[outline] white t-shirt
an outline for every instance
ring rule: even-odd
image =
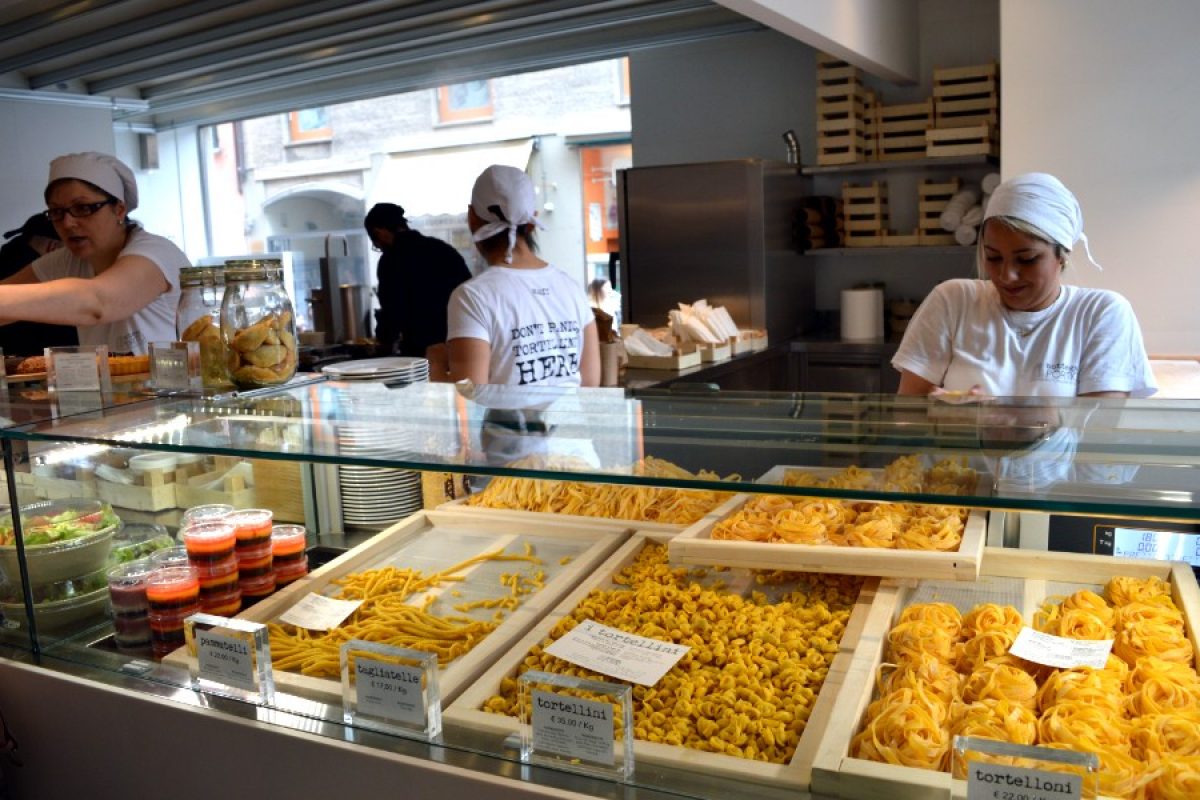
[[[990,280],[954,279],[938,285],[913,316],[892,363],[897,369],[907,370],[946,390],[967,390],[978,384],[987,395],[1002,397],[1041,396],[1071,397],[1101,391],[1129,392],[1133,397],[1147,397],[1157,390],[1136,317],[1128,301],[1115,292],[1064,285],[1058,298],[1049,308],[1031,313],[1007,310]]]
[[[458,286],[452,294],[448,306],[448,340],[467,337],[490,343],[489,383],[525,386],[579,386],[584,332],[587,325],[594,324],[594,315],[582,286],[562,271],[549,265],[538,269],[521,269],[492,265],[479,275]]]
[[[170,288],[129,318],[108,323],[77,327],[80,346],[93,346],[107,344],[110,353],[147,354],[150,342],[170,342],[176,340],[176,316],[179,299],[179,269],[191,265],[185,254],[170,241],[138,227],[132,231],[118,257],[133,255],[146,258],[157,266],[168,282]],[[65,248],[60,248],[32,262],[33,271],[41,282],[63,278],[94,278],[94,271],[90,264],[78,258]]]

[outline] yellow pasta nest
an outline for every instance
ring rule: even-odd
[[[1102,669],[1050,669],[1022,661],[1006,652],[1023,624],[1019,611],[1007,606],[979,604],[957,622],[957,611],[941,603],[917,604],[904,610],[888,636],[889,658],[899,663],[882,665],[877,679],[879,698],[869,704],[863,726],[852,742],[852,755],[889,763],[946,770],[948,759],[940,746],[954,735],[970,735],[1096,754],[1099,759],[1098,785],[1102,794],[1120,797],[1153,798],[1200,797],[1200,677],[1193,666],[1191,644],[1184,632],[1183,617],[1171,598],[1170,585],[1158,579],[1115,578],[1107,584],[1106,598],[1088,590],[1045,602],[1034,616],[1036,627],[1073,638],[1115,638],[1113,650]],[[955,677],[950,677],[946,653],[954,653]],[[937,625],[956,634],[946,637],[932,632]]]
[[[632,633],[692,647],[655,686],[633,686],[635,738],[774,763],[787,763],[794,752],[835,654],[862,581],[838,576],[803,575],[800,580],[810,588],[788,590],[774,603],[757,590],[748,598],[700,583],[697,575],[681,568],[670,569],[663,545],[648,544],[614,580],[617,588],[593,590],[570,615],[557,624],[547,640],[529,650],[518,672],[532,669],[596,679],[612,680],[548,655],[544,648],[587,618]],[[483,703],[484,711],[518,716],[516,675],[502,679],[499,693]]]
[[[955,552],[961,543],[967,517],[967,509],[952,506],[885,503],[851,503],[835,500],[764,495],[751,499],[735,514],[715,525],[711,534],[712,539],[795,544]],[[960,462],[946,460],[923,472],[918,456],[904,456],[888,465],[878,480],[869,472],[858,467],[850,467],[828,478],[817,478],[810,473],[792,470],[784,475],[783,485],[913,492],[964,494],[974,490],[976,472]]]
[[[482,507],[679,524],[691,524],[733,495],[729,492],[692,489],[678,489],[505,477],[493,478],[483,491],[468,498],[467,505]],[[732,475],[723,479],[715,473],[704,471],[693,474],[667,461],[648,457],[636,466],[633,474],[650,477],[679,478],[695,478],[712,481],[736,481],[740,476]],[[544,468],[549,465],[538,462]]]

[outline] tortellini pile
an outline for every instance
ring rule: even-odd
[[[691,649],[655,686],[633,686],[635,738],[773,763],[787,763],[794,753],[834,656],[862,582],[856,578],[822,575],[788,575],[789,583],[798,577],[807,588],[786,590],[778,601],[770,602],[765,591],[755,590],[748,598],[726,591],[720,583],[703,585],[704,573],[669,567],[664,545],[648,544],[629,567],[614,578],[617,588],[592,591],[570,616],[560,621],[546,641],[530,650],[519,671],[536,670],[603,680],[612,680],[546,654],[543,649],[584,620],[592,620],[637,635],[689,645]],[[501,681],[500,693],[484,703],[485,711],[518,716],[517,676]],[[759,586],[781,582],[780,574],[759,575]]]

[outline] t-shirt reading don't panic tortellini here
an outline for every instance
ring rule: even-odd
[[[580,386],[580,362],[583,351],[583,332],[587,325],[594,324],[594,316],[582,286],[564,272],[551,266],[534,269],[520,269],[492,265],[479,275],[456,288],[451,297],[448,309],[448,339],[469,338],[484,340],[490,344],[489,383],[515,385]]]

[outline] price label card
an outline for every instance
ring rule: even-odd
[[[310,593],[279,617],[280,621],[310,630],[330,630],[338,626],[355,610],[361,605],[362,601],[340,600],[330,598],[314,593]]]
[[[274,683],[271,665],[269,637],[266,625],[202,613],[198,613],[184,619],[184,630],[192,688],[201,691],[224,695],[260,705],[269,705],[274,702]]]
[[[1036,663],[1063,669],[1082,667],[1090,667],[1096,669],[1104,668],[1113,645],[1113,640],[1092,641],[1064,638],[1036,631],[1028,627],[1023,627],[1010,649],[1011,654]]]
[[[439,741],[441,732],[441,705],[438,682],[438,661],[437,654],[359,640],[350,640],[340,650],[344,721],[348,724],[430,741]]]
[[[199,678],[250,691],[257,691],[254,672],[254,659],[251,645],[242,637],[233,637],[211,630],[197,630],[195,639],[199,664]]]
[[[1015,767],[970,760],[967,765],[967,800],[1077,800],[1081,797],[1083,781],[1081,775]]]
[[[591,620],[585,620],[545,649],[547,653],[575,664],[609,676],[648,686],[654,685],[690,650],[689,646],[647,638],[606,626]]]
[[[200,354],[198,342],[178,342],[162,343],[156,342],[150,344],[150,362],[151,384],[154,390],[160,392],[183,392],[201,389]]]
[[[58,352],[53,355],[53,378],[51,382],[54,388],[59,391],[100,391],[102,386],[96,353],[92,352]]]
[[[518,716],[521,721],[521,761],[620,781],[629,781],[634,773],[633,687],[628,684],[593,680],[529,669],[517,679]]]
[[[534,749],[557,754],[568,758],[608,765],[615,764],[613,706],[608,702],[597,702],[561,694],[534,689],[532,693],[532,733]]]

